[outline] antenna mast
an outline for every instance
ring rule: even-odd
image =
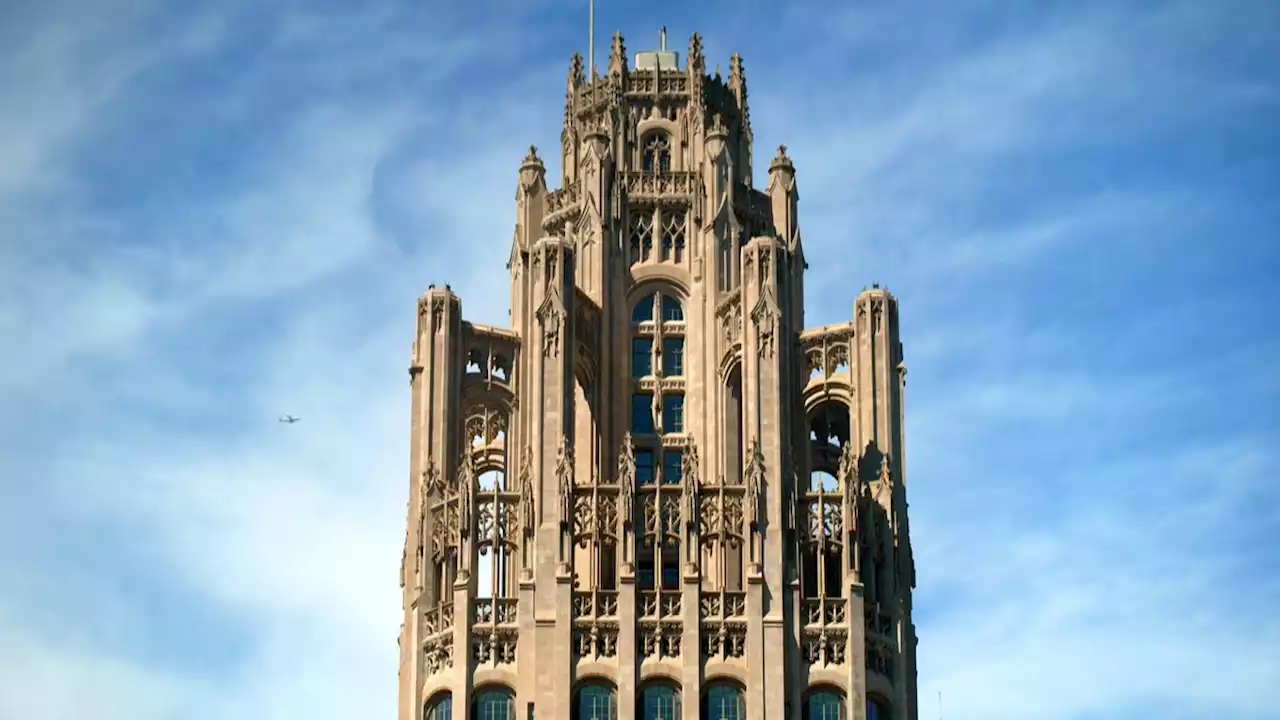
[[[594,11],[595,7],[595,0],[589,0],[589,40],[588,63],[587,82],[590,83],[594,80],[594,51],[595,17]]]

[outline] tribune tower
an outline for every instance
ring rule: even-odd
[[[621,36],[614,36],[607,68],[588,77],[577,55],[568,74],[559,189],[549,190],[543,162],[532,147],[519,170],[516,229],[509,257],[512,328],[467,323],[450,287],[432,287],[419,301],[412,365],[411,484],[402,577],[404,617],[400,641],[400,720],[592,720],[916,720],[916,640],[911,601],[914,576],[905,494],[903,400],[904,378],[896,299],[878,287],[859,294],[850,322],[804,330],[804,272],[795,166],[782,147],[769,164],[765,190],[753,187],[753,142],[743,61],[735,54],[726,77],[708,73],[700,39],[694,34],[684,61],[666,47],[665,32],[659,49],[628,58]]]

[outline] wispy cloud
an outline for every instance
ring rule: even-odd
[[[448,11],[409,3],[233,4],[178,14],[158,2],[28,5],[0,19],[8,61],[0,73],[0,333],[6,349],[0,391],[0,649],[0,717],[277,718],[393,715],[396,696],[397,572],[406,500],[407,364],[415,298],[429,282],[453,284],[473,320],[504,324],[516,169],[528,143],[557,148],[567,56],[582,47],[577,6],[485,2]],[[1000,2],[744,7],[693,10],[715,58],[740,50],[747,58],[759,158],[783,141],[799,166],[812,325],[848,318],[855,286],[884,281],[900,296],[910,373],[908,463],[918,571],[922,718],[942,691],[945,718],[1278,717],[1280,565],[1267,545],[1280,529],[1277,489],[1276,278],[1275,143],[1277,10],[1245,0],[1235,3],[1047,3],[1033,13]],[[644,29],[679,20],[602,7],[602,31]],[[280,411],[303,416],[297,427],[274,422]]]

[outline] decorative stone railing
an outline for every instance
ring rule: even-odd
[[[637,71],[633,70],[627,77],[626,97],[651,96],[656,92],[662,95],[683,95],[688,93],[688,77],[683,74],[677,74],[673,71],[667,70],[663,71],[655,83],[655,78],[652,71],[643,70]]]
[[[478,598],[474,600],[475,616],[475,624],[500,625],[513,625],[517,623],[518,600],[514,598]]]
[[[742,592],[720,591],[722,592],[703,592],[700,597],[701,651],[704,658],[710,660],[733,660],[745,658],[746,626],[746,594]]]
[[[696,173],[679,171],[651,173],[635,171],[623,172],[624,187],[628,198],[633,201],[676,201],[691,202],[698,185],[698,177]]]
[[[825,598],[823,599],[807,599],[803,601],[803,605],[805,617],[805,625],[810,627],[831,626],[847,626],[847,604],[845,598]]]
[[[730,591],[710,592],[702,592],[700,599],[700,617],[705,620],[739,618],[746,616],[746,593]]]
[[[451,668],[453,664],[453,629],[454,615],[452,603],[444,603],[436,607],[428,609],[423,613],[423,659],[425,672],[428,676]]]
[[[616,591],[600,590],[592,591],[575,591],[573,597],[573,619],[616,618],[618,613],[618,595]]]
[[[677,591],[668,591],[646,590],[639,593],[639,617],[644,618],[672,618],[677,619],[681,617],[681,594]]]
[[[580,197],[579,184],[575,182],[562,188],[549,191],[547,195],[543,219],[541,224],[544,231],[552,231],[567,220],[579,206]]]

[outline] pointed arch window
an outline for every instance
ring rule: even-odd
[[[810,693],[804,703],[803,720],[845,720],[844,703],[843,694],[835,690],[823,689]]]
[[[443,692],[431,698],[426,705],[423,716],[425,720],[452,720],[452,701],[451,694],[447,692]]]
[[[702,717],[706,720],[743,720],[746,716],[743,690],[735,684],[723,681],[716,681],[711,684],[706,692]]]
[[[888,704],[878,698],[868,696],[866,710],[866,720],[890,720],[892,717]]]
[[[671,157],[671,144],[669,136],[665,133],[656,132],[649,135],[645,142],[643,154],[643,167],[645,173],[670,173]]]
[[[678,690],[672,685],[665,683],[652,683],[645,687],[641,694],[639,720],[675,720],[681,717],[680,712],[680,695]]]
[[[616,694],[612,687],[600,682],[592,682],[581,687],[576,698],[576,710],[572,716],[577,720],[616,720],[617,714],[616,707],[617,703]]]
[[[505,688],[486,689],[478,693],[474,702],[474,720],[515,720],[515,704],[513,692]]]
[[[682,210],[663,213],[662,222],[662,258],[664,262],[673,261],[678,264],[683,262],[685,249],[685,214]]]
[[[654,219],[651,212],[636,211],[631,217],[630,242],[630,262],[634,263],[646,261],[651,257],[653,244],[654,224]]]

